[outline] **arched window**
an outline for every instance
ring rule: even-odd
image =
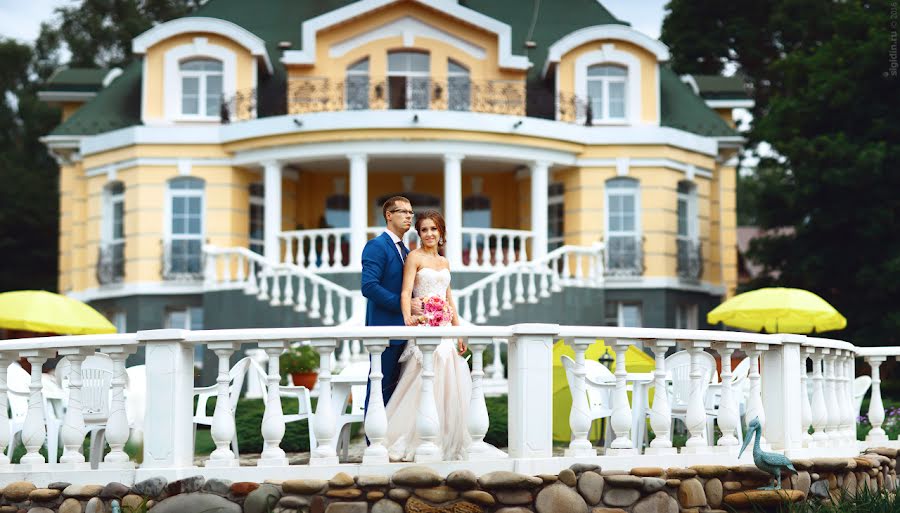
[[[700,278],[702,261],[700,255],[699,232],[699,221],[696,186],[691,181],[679,181],[677,188],[677,271],[680,278],[696,280]]]
[[[606,181],[606,241],[607,273],[614,275],[641,275],[643,270],[642,257],[642,240],[640,224],[639,185],[638,181],[630,178],[617,178]]]
[[[202,279],[202,247],[205,229],[204,224],[204,181],[196,178],[182,177],[168,181],[167,230],[167,249],[164,260],[163,274],[165,279]]]
[[[470,105],[471,83],[469,70],[460,64],[453,60],[448,60],[448,110],[466,111],[470,110]]]
[[[97,267],[97,275],[98,283],[104,284],[121,282],[124,276],[124,247],[125,243],[124,230],[124,186],[122,182],[116,181],[108,184],[104,189],[104,194],[101,243]]]
[[[264,226],[265,214],[264,187],[264,183],[254,183],[249,185],[249,249],[259,254],[264,254]]]
[[[421,52],[397,51],[388,53],[388,104],[390,109],[428,109],[430,102],[430,59],[429,54]]]
[[[347,67],[345,85],[345,97],[348,110],[365,110],[369,108],[369,58],[364,58]]]
[[[215,117],[219,116],[223,93],[223,62],[213,59],[199,58],[182,61],[179,65],[179,69],[181,85],[181,114],[186,116]]]
[[[598,64],[587,67],[587,98],[590,108],[592,120],[605,121],[617,121],[626,119],[626,92],[627,72],[625,68],[619,66],[606,64]]]

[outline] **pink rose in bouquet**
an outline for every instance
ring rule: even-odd
[[[451,324],[453,316],[451,306],[444,298],[435,295],[424,299],[422,307],[424,313],[418,317],[418,325],[425,325],[433,327],[446,326]]]

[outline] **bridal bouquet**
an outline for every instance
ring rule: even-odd
[[[440,296],[435,295],[424,299],[422,307],[424,313],[418,317],[418,324],[434,327],[447,326],[451,324],[453,316],[452,308],[448,302]]]

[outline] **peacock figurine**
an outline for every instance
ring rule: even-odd
[[[778,484],[759,488],[762,490],[778,490],[782,489],[782,471],[786,469],[794,474],[798,473],[791,462],[786,456],[776,453],[763,451],[760,446],[761,430],[761,426],[757,416],[748,425],[746,434],[739,454],[739,458],[750,443],[751,438],[755,437],[753,444],[753,460],[756,467],[774,476]]]

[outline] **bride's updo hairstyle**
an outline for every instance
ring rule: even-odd
[[[446,225],[443,217],[437,210],[426,210],[426,211],[416,214],[415,227],[417,234],[421,236],[420,231],[421,225],[424,220],[429,219],[433,221],[438,229],[439,233],[438,248],[443,250],[446,240]]]

